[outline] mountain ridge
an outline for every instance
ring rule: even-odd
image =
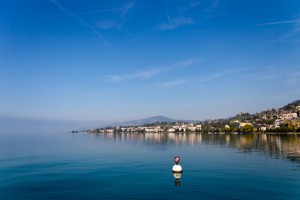
[[[147,124],[158,122],[174,122],[179,121],[181,120],[176,120],[171,118],[160,115],[156,115],[158,116],[154,116],[141,119],[128,121],[120,122],[116,122],[108,124],[107,126],[113,127],[118,126],[137,126]]]

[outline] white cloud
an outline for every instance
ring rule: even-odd
[[[151,78],[160,73],[162,71],[158,68],[151,68],[153,69],[138,72],[134,74],[131,75],[132,78],[140,78],[144,79]]]
[[[287,20],[277,21],[269,22],[265,23],[257,24],[257,26],[263,26],[282,25],[289,24],[293,25],[293,28],[288,32],[284,35],[275,40],[274,40],[267,44],[269,45],[272,44],[276,42],[281,42],[289,38],[293,37],[298,34],[300,33],[300,19],[295,19],[291,20]]]
[[[228,76],[232,74],[238,73],[239,72],[251,70],[253,68],[241,68],[239,69],[232,69],[224,71],[218,72],[214,74],[209,75],[202,79],[201,82],[208,82],[213,80],[216,79]]]
[[[157,68],[152,68],[152,69],[141,71],[134,73],[130,74],[116,75],[106,75],[104,76],[107,81],[112,82],[118,82],[127,80],[138,79],[147,79],[151,78],[155,76],[159,73],[161,72],[161,70]]]
[[[107,81],[112,82],[117,82],[121,81],[126,80],[126,76],[111,75],[105,75],[104,77]]]
[[[188,60],[183,60],[165,67],[156,68],[152,68],[141,71],[138,71],[130,74],[112,75],[105,75],[104,77],[107,81],[112,82],[119,82],[128,80],[141,79],[149,79],[154,77],[160,74],[169,72],[169,71],[177,69],[182,69],[197,64],[201,62],[201,60],[193,59],[186,59]]]
[[[111,29],[115,29],[119,30],[121,29],[121,25],[114,21],[110,20],[105,20],[98,22],[96,25],[97,28],[104,29],[104,30]]]
[[[57,0],[49,0],[49,2],[53,4],[61,10],[71,16],[72,16],[83,25],[87,27],[89,29],[97,36],[101,39],[104,45],[109,46],[111,46],[110,45],[106,39],[105,39],[103,35],[92,26],[80,17],[70,10],[69,10],[65,7]]]
[[[181,85],[186,82],[186,81],[182,79],[180,80],[179,80],[167,82],[163,84],[162,83],[162,87],[168,88],[175,87]]]
[[[300,32],[300,28],[298,28],[288,33],[277,40],[277,41],[281,41],[294,36]]]
[[[203,9],[202,8],[202,12],[206,13],[210,13],[215,12],[217,11],[219,6],[221,2],[220,0],[211,0],[210,3],[211,4],[207,7]]]
[[[130,1],[132,2],[128,2],[125,6],[125,7],[122,8],[121,15],[123,17],[125,17],[128,12],[135,6],[135,1]]]
[[[202,79],[203,82],[208,82],[218,78],[225,77],[223,76],[229,75],[232,73],[230,72],[221,72],[219,73],[213,74],[206,77],[207,78]]]
[[[169,20],[169,23],[166,23],[162,24],[159,26],[158,27],[159,30],[172,30],[178,28],[183,25],[190,25],[194,23],[192,19],[184,17],[178,17],[180,18],[176,18],[172,20]]]
[[[189,7],[189,8],[193,8],[198,6],[202,4],[199,2],[190,2]]]
[[[181,61],[180,61],[173,66],[176,67],[183,68],[188,67],[196,64],[200,64],[198,63],[202,62],[202,60],[196,59],[189,59]]]
[[[289,24],[300,23],[300,19],[293,19],[295,20],[290,20],[276,21],[270,22],[259,24],[256,25],[260,26],[275,25],[282,24]]]

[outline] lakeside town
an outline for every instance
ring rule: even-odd
[[[225,119],[219,119],[200,121],[194,121],[190,122],[186,121],[158,121],[151,123],[133,126],[124,125],[112,126],[101,128],[90,129],[83,132],[94,133],[146,133],[181,133],[192,132],[215,133],[250,133],[269,132],[288,133],[292,132],[296,133],[300,133],[300,99],[277,109],[268,109],[268,110],[253,114],[245,113],[240,113],[233,117]]]

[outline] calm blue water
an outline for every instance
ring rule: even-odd
[[[191,134],[112,134],[60,133],[58,134],[0,134],[0,199],[6,200],[15,199],[147,199],[294,199],[300,199],[300,136],[294,135],[283,136],[273,135],[223,135]],[[184,172],[176,185],[171,169],[174,155],[179,155]]]

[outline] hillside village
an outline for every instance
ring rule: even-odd
[[[120,126],[101,128],[87,130],[86,132],[93,133],[113,133],[134,132],[141,133],[146,132],[161,133],[165,132],[169,133],[190,132],[219,133],[242,133],[265,132],[278,132],[282,133],[291,132],[300,132],[300,100],[297,100],[281,108],[275,109],[269,109],[265,111],[258,113],[253,114],[245,113],[240,113],[233,117],[226,119],[220,119],[201,121],[192,123],[179,121],[176,122],[160,121],[139,126]]]

